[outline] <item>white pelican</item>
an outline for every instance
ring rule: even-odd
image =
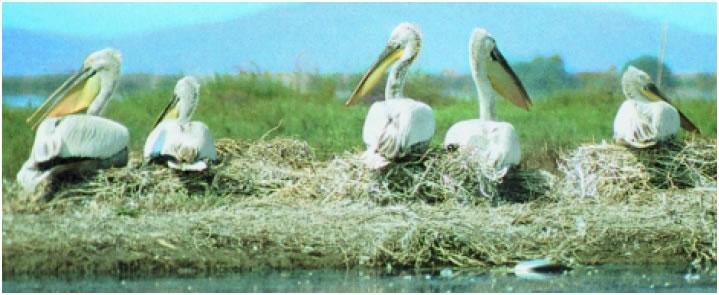
[[[392,160],[406,155],[412,148],[419,149],[426,148],[434,133],[435,125],[432,109],[426,104],[404,97],[403,92],[405,78],[409,67],[419,52],[421,45],[421,37],[418,28],[408,23],[401,23],[393,31],[385,49],[361,80],[346,103],[347,106],[351,105],[355,100],[367,94],[377,83],[385,71],[390,65],[394,64],[389,73],[385,91],[385,100],[372,104],[365,120],[363,131],[363,139],[368,149],[362,156],[363,160],[368,167],[375,169],[385,167]]]
[[[27,120],[37,131],[29,159],[23,165],[17,176],[18,181],[27,191],[32,191],[43,181],[65,172],[82,172],[90,170],[127,165],[127,146],[129,139],[129,132],[123,125],[100,116],[103,112],[118,82],[120,72],[121,56],[117,50],[107,48],[90,54],[85,60],[80,70],[69,78],[56,90],[49,97]]]
[[[448,130],[444,142],[445,149],[458,148],[462,151],[468,151],[484,166],[494,168],[498,174],[498,177],[502,177],[510,167],[519,164],[521,157],[521,152],[518,137],[512,125],[506,122],[496,121],[496,109],[495,105],[497,93],[527,111],[532,102],[523,86],[497,47],[494,38],[483,28],[477,28],[472,33],[469,44],[469,59],[473,78],[477,89],[479,105],[479,119],[467,120],[456,123]]]
[[[643,148],[655,145],[656,143],[673,137],[678,131],[680,126],[686,130],[699,133],[699,129],[680,111],[672,105],[668,99],[654,84],[649,75],[633,66],[629,66],[622,77],[622,89],[626,99],[620,107],[614,121],[614,139],[619,143],[638,148]]]
[[[191,117],[197,106],[199,97],[199,83],[193,76],[186,76],[178,81],[175,88],[173,97],[156,122],[155,127],[149,135],[144,147],[144,157],[146,162],[165,164],[170,168],[185,171],[201,171],[208,168],[209,162],[217,159],[214,140],[208,128],[204,123],[196,121],[190,122]]]

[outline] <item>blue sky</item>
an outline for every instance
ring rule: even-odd
[[[50,32],[85,37],[116,37],[136,33],[146,32],[183,25],[189,25],[225,21],[244,15],[257,12],[272,6],[279,5],[278,3],[39,3],[3,3],[3,26],[46,32]]]
[[[294,5],[285,3],[2,3],[3,26],[45,32],[50,32],[83,37],[116,37],[185,25],[190,25],[231,20],[240,16],[258,12],[279,5]],[[678,26],[691,31],[705,33],[716,34],[716,3],[710,3],[557,3],[545,5],[594,5],[608,7],[646,19],[662,22],[666,21],[671,26]]]

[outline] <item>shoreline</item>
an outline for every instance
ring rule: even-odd
[[[698,264],[716,262],[716,192],[699,193],[701,197],[662,193],[660,209],[653,204],[604,204],[592,201],[500,205],[496,207],[453,204],[432,205],[416,204],[381,206],[360,202],[299,201],[286,198],[248,199],[236,205],[196,212],[179,212],[131,217],[105,211],[94,216],[3,214],[3,275],[24,273],[43,274],[59,273],[136,274],[197,272],[275,268],[279,269],[365,266],[378,267],[427,267],[449,265],[460,267],[510,266],[520,260],[549,256],[567,264],[694,262]],[[577,222],[578,216],[583,219],[586,227]],[[578,224],[576,228],[564,228],[571,223]]]

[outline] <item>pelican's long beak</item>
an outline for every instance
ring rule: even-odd
[[[33,131],[46,117],[57,117],[70,114],[78,113],[86,110],[99,93],[101,84],[99,77],[95,76],[96,72],[88,67],[83,67],[81,70],[75,73],[70,77],[46,99],[44,103],[25,121],[32,126]]]
[[[700,133],[700,130],[696,127],[694,123],[689,120],[669,99],[657,88],[655,84],[650,83],[644,87],[640,90],[644,96],[654,101],[663,101],[671,105],[676,109],[680,116],[680,124],[682,128],[688,131]]]
[[[491,53],[491,61],[488,62],[488,77],[494,89],[502,96],[521,108],[528,110],[532,103],[523,85],[509,65],[506,60],[496,46]]]
[[[357,99],[362,97],[372,90],[377,83],[381,78],[387,68],[404,54],[404,49],[398,45],[388,45],[368,71],[363,77],[352,93],[350,97],[344,105],[349,106]]]
[[[179,98],[175,95],[173,95],[173,97],[160,115],[156,121],[156,122],[153,127],[154,128],[155,127],[161,122],[166,119],[177,119],[179,116],[177,105],[179,101]]]

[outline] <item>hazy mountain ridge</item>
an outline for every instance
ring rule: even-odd
[[[365,70],[381,50],[392,28],[401,21],[409,21],[419,25],[423,33],[423,47],[414,69],[436,72],[446,69],[467,73],[467,39],[474,26],[484,26],[494,35],[500,48],[511,63],[528,59],[538,55],[560,54],[571,71],[602,71],[613,65],[619,67],[628,60],[643,54],[655,55],[658,50],[660,25],[607,9],[567,5],[562,6],[470,3],[440,4],[393,3],[389,4],[370,3],[362,4],[325,3],[281,6],[226,22],[183,27],[108,40],[92,40],[5,28],[3,34],[3,75],[23,75],[64,72],[77,68],[82,57],[93,50],[108,46],[119,48],[124,56],[123,71],[154,73],[206,73],[235,71],[240,67],[251,70],[290,71],[296,70],[332,72],[357,72]],[[669,26],[665,62],[676,72],[716,72],[716,35],[700,34]]]

